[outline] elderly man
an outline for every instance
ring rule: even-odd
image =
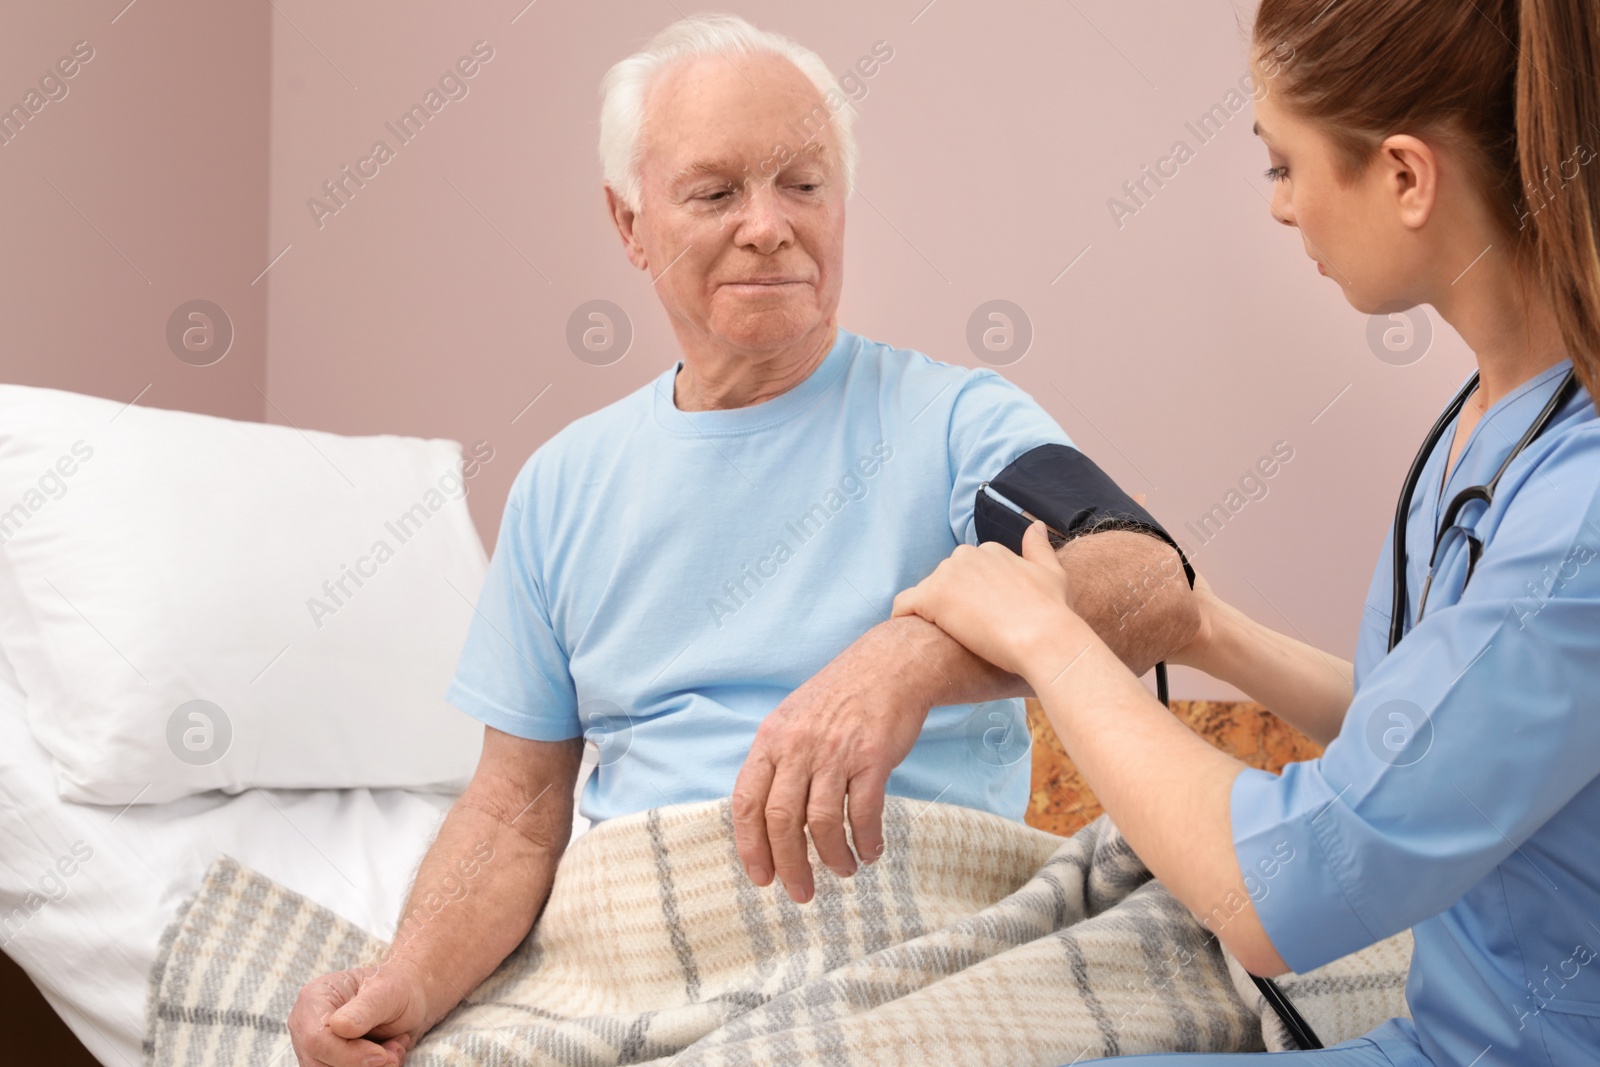
[[[530,458],[511,491],[489,574],[449,698],[487,725],[481,763],[418,870],[411,901],[452,900],[401,928],[382,967],[327,976],[306,985],[289,1021],[301,1064],[393,1063],[523,941],[543,906],[571,831],[573,798],[586,733],[600,753],[579,809],[594,821],[679,803],[732,796],[739,853],[750,878],[805,903],[813,894],[806,829],[822,862],[843,877],[881,855],[884,791],[1022,817],[1030,791],[1025,735],[1001,756],[989,747],[1017,722],[1027,688],[915,616],[888,621],[893,599],[976,533],[978,488],[1027,455],[1071,451],[1063,430],[1025,394],[990,370],[968,370],[864,339],[838,327],[846,206],[855,159],[848,103],[816,55],[731,17],[700,17],[676,24],[607,74],[601,128],[607,203],[630,262],[649,273],[683,357],[642,389],[565,427]],[[1067,540],[1059,549],[1075,607],[1138,672],[1191,638],[1197,623],[1173,548],[1156,536],[1123,528]],[[1141,583],[1140,608],[1129,615],[1128,580],[1155,573],[1177,580]],[[472,864],[471,892],[462,893],[461,864]]]

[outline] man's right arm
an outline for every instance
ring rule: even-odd
[[[388,957],[414,968],[423,984],[429,1008],[424,1029],[430,1028],[496,968],[525,938],[548,897],[557,865],[572,834],[574,790],[582,753],[582,738],[559,742],[530,741],[486,726],[484,752],[471,783],[452,808],[419,870]]]
[[[574,792],[583,748],[582,738],[553,742],[525,740],[487,726],[483,752],[473,779],[450,810],[420,866],[393,942],[378,967],[363,967],[315,979],[303,989],[288,1024],[302,1065],[328,1064],[337,1067],[402,1062],[401,1050],[408,1050],[502,962],[526,937],[547,899],[559,860],[572,833]]]

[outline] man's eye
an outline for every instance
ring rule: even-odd
[[[1287,179],[1288,175],[1288,169],[1285,165],[1268,168],[1263,175],[1268,179],[1274,182],[1278,182]]]
[[[820,187],[820,183],[810,182],[812,183],[796,183],[793,187],[803,192],[810,192],[814,191]]]

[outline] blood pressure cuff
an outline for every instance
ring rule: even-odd
[[[988,483],[993,490],[1064,534],[1066,539],[1109,530],[1128,530],[1149,534],[1169,544],[1176,550],[1191,588],[1194,582],[1194,571],[1174,539],[1145,509],[1133,500],[1089,458],[1070,446],[1048,443],[1024,453]],[[996,540],[1021,555],[1023,535],[1031,522],[979,490],[975,502],[975,527],[979,543]],[[1052,535],[1052,545],[1064,543]]]

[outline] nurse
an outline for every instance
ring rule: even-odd
[[[1287,55],[1255,113],[1276,184],[1272,217],[1298,230],[1308,254],[1362,313],[1430,304],[1474,349],[1479,376],[1423,457],[1399,539],[1392,532],[1378,557],[1352,665],[1254,622],[1199,583],[1202,632],[1176,659],[1235,685],[1325,746],[1325,755],[1272,774],[1249,768],[1207,744],[1167,712],[1065,605],[1065,579],[1039,523],[1028,531],[1021,557],[998,543],[960,547],[924,581],[896,597],[894,613],[925,616],[974,652],[1028,680],[1077,767],[1148,868],[1257,976],[1310,970],[1409,927],[1416,941],[1406,994],[1411,1014],[1332,1049],[1280,1054],[1323,1065],[1600,1064],[1600,424],[1595,407],[1600,341],[1600,4],[1585,0],[1262,0],[1252,36],[1256,72]],[[1242,1055],[1133,1057],[1178,1066],[1246,1062]],[[1404,550],[1399,588],[1392,574],[1396,544]],[[1548,426],[1517,451],[1548,407]]]

